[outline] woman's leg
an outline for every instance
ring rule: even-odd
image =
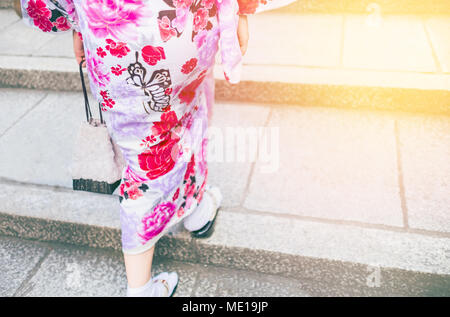
[[[154,251],[154,246],[152,248],[140,254],[134,255],[124,253],[124,258],[128,283],[127,296],[132,297],[162,297],[172,296],[178,284],[178,276],[176,272],[163,272],[152,278],[151,273],[151,268]]]
[[[151,276],[151,268],[154,251],[154,246],[150,249],[142,253],[136,255],[126,254],[124,252],[124,258],[125,264],[128,283],[129,287],[133,288],[137,288],[142,286],[146,284],[150,280]]]

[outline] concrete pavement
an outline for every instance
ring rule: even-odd
[[[448,16],[413,16],[354,14],[295,14],[271,11],[249,17],[250,37],[248,50],[245,56],[242,80],[239,85],[231,85],[225,82],[220,64],[215,69],[217,100],[347,108],[415,111],[429,113],[450,114],[450,75],[449,71],[450,59],[447,40],[450,23]],[[72,57],[71,33],[52,35],[28,28],[17,18],[12,10],[0,10],[0,84],[6,86],[71,91],[80,89],[77,66]],[[218,53],[217,62],[221,59]]]
[[[385,295],[450,296],[450,116],[450,80],[447,38],[449,21],[447,17],[393,16],[372,20],[365,16],[344,14],[294,15],[285,13],[261,14],[250,19],[255,28],[247,55],[243,82],[233,88],[225,84],[218,65],[216,69],[217,100],[211,127],[217,133],[210,143],[216,157],[209,162],[211,183],[219,185],[224,193],[224,205],[218,217],[215,235],[205,240],[195,240],[181,228],[176,228],[158,244],[157,257],[184,272],[203,272],[207,278],[201,279],[199,273],[187,273],[185,295],[203,294],[197,284],[217,295],[240,294],[249,286],[250,294],[374,296]],[[10,10],[0,10],[0,152],[0,235],[16,237],[20,239],[1,238],[3,259],[13,259],[22,273],[6,262],[8,273],[0,277],[0,288],[8,295],[53,294],[59,286],[79,275],[90,277],[81,284],[91,294],[121,295],[124,287],[120,256],[120,229],[117,197],[72,191],[70,164],[77,130],[84,117],[78,74],[70,49],[70,34],[58,36],[40,33],[24,27]],[[222,274],[232,284],[223,283],[225,291],[215,281]],[[76,287],[63,291],[69,295],[86,294]],[[276,288],[270,283],[279,278],[283,287]],[[258,293],[261,285],[267,285],[267,293]],[[53,247],[54,242],[76,245]],[[13,252],[15,246],[30,257]],[[80,274],[77,264],[89,269]],[[102,270],[119,274],[102,275]],[[21,239],[32,239],[46,242],[29,242]],[[98,263],[87,259],[102,258]],[[266,46],[269,37],[274,45]],[[300,27],[302,36],[296,36]]]
[[[104,296],[125,296],[127,283],[122,255],[118,252],[79,247],[55,243],[45,243],[0,236],[0,262],[2,269],[0,276],[0,296],[62,297],[85,296],[93,297]],[[167,260],[155,257],[151,273],[155,275],[165,271],[176,271],[180,278],[175,297],[207,297],[211,296],[232,297],[242,296],[253,297],[277,296],[284,297],[294,296],[299,297],[310,296],[312,285],[295,279],[210,265],[205,265]]]
[[[333,291],[356,295],[399,294],[404,295],[445,294],[450,293],[450,220],[448,196],[450,172],[446,163],[450,158],[450,118],[442,116],[373,111],[334,109],[217,102],[211,126],[224,138],[212,138],[211,147],[235,154],[223,161],[210,161],[210,180],[221,187],[224,194],[224,207],[218,219],[215,234],[207,240],[194,240],[180,227],[159,243],[159,255],[173,260],[222,266],[341,286]],[[82,95],[76,92],[55,92],[2,88],[0,92],[4,113],[9,113],[1,121],[0,150],[2,157],[0,168],[0,204],[1,234],[48,241],[56,241],[93,247],[120,250],[120,238],[117,196],[102,195],[72,191],[70,169],[73,146],[78,127],[83,118]],[[259,146],[267,155],[254,160],[246,150],[251,148],[251,131],[263,131]],[[388,279],[377,288],[367,287],[366,276],[374,268]],[[244,147],[228,131],[244,133]]]

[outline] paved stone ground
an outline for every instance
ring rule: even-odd
[[[409,113],[262,104],[217,102],[211,126],[219,129],[225,138],[221,144],[219,138],[212,142],[227,154],[223,161],[212,161],[210,165],[210,181],[219,184],[224,194],[224,213],[230,210],[230,215],[246,216],[249,232],[263,228],[265,218],[300,221],[306,230],[294,231],[295,226],[278,235],[259,239],[258,244],[270,245],[276,251],[292,248],[304,252],[295,242],[312,240],[318,235],[307,235],[317,227],[329,226],[345,232],[372,230],[380,232],[387,243],[376,243],[360,252],[371,259],[391,253],[393,259],[409,258],[410,254],[427,256],[419,243],[399,243],[402,239],[389,240],[391,236],[402,236],[409,242],[411,236],[428,246],[438,238],[437,248],[447,251],[450,232],[450,117]],[[265,35],[275,40],[280,33],[293,36],[290,45],[295,48],[271,52],[261,59],[264,41],[261,34],[253,33],[246,61],[247,65],[279,66],[289,69],[340,71],[366,70],[386,75],[406,76],[408,85],[415,86],[423,82],[413,83],[414,76],[436,75],[442,89],[448,89],[450,58],[447,41],[449,18],[389,17],[380,26],[372,26],[363,16],[333,15],[278,16],[289,27],[281,30],[273,20],[277,15],[260,15],[251,20],[250,26],[261,29],[265,24],[275,27]],[[0,107],[4,115],[0,116],[0,177],[20,182],[71,188],[70,162],[77,129],[84,118],[81,93],[0,88]],[[57,262],[72,250],[88,263],[98,263],[85,255],[88,250],[28,242],[23,254],[31,254],[27,261],[33,264],[5,275],[5,294],[32,294],[47,276],[60,272],[60,263],[68,263],[60,279],[72,281],[79,262]],[[52,61],[71,60],[70,35],[57,36],[36,32],[27,28],[7,11],[0,11],[0,58],[23,56],[50,56]],[[257,161],[249,159],[249,153],[242,150],[225,132],[231,127],[248,129],[263,128],[263,137],[275,137],[269,156],[262,151]],[[119,269],[121,256],[104,253],[103,269],[111,266],[123,276],[111,275],[111,283],[118,295],[124,276]],[[334,254],[336,249],[330,241],[330,231],[324,232],[323,248],[317,249],[327,256]],[[211,240],[218,239],[224,245],[237,242],[224,231],[218,230]],[[358,232],[341,247],[350,250],[361,236]],[[440,268],[446,267],[448,257],[429,259]],[[188,272],[191,264],[172,262]],[[95,278],[89,278],[89,289],[95,289]],[[298,24],[304,32],[301,37],[295,36]],[[314,288],[303,285],[309,294],[314,294]],[[100,276],[102,269],[92,270],[92,274]],[[5,238],[5,245],[19,243]],[[245,139],[244,149],[249,149],[251,144]],[[238,161],[236,154],[243,154],[243,161]],[[185,294],[197,294],[194,287]],[[283,243],[291,235],[292,243]],[[363,245],[371,240],[365,235]],[[222,289],[214,284],[219,295]],[[193,280],[203,282],[194,274]]]
[[[380,71],[392,71],[426,73],[450,73],[450,58],[448,42],[448,30],[450,26],[450,19],[445,16],[424,18],[416,16],[384,16],[341,14],[305,14],[301,15],[268,12],[249,17],[250,37],[248,52],[244,57],[244,64],[265,65],[277,65],[307,67],[355,69],[364,69]],[[72,57],[71,33],[53,35],[37,31],[25,26],[11,10],[0,10],[0,55]]]
[[[46,243],[0,236],[0,265],[2,269],[0,276],[0,296],[126,296],[126,278],[123,260],[121,253],[96,249],[85,248],[53,243]],[[218,296],[223,297],[248,296],[309,296],[304,283],[297,280],[271,275],[240,270],[236,270],[214,266],[163,260],[155,258],[151,274],[157,274],[163,271],[175,271],[179,273],[180,281],[175,296],[190,297]]]
[[[283,106],[218,102],[215,106],[211,126],[217,136],[211,140],[210,181],[220,186],[225,196],[224,207],[311,220],[324,220],[339,224],[348,224],[386,229],[405,229],[432,235],[450,236],[450,164],[450,117],[386,112]],[[6,115],[0,117],[0,150],[1,154],[0,176],[20,182],[60,186],[71,188],[70,168],[74,144],[79,125],[84,117],[81,94],[13,89],[0,89],[1,107]],[[252,146],[251,137],[258,129],[265,132],[259,144],[259,156],[257,160],[251,153]],[[236,134],[240,133],[242,143],[236,141]]]

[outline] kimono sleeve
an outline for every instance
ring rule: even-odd
[[[77,14],[72,0],[21,0],[21,8],[23,20],[27,25],[39,29],[44,32],[63,32],[73,30],[79,31]]]
[[[237,0],[239,9],[238,14],[242,15],[246,15],[253,14],[265,11],[271,10],[288,5],[296,1],[297,0]]]

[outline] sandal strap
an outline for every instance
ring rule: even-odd
[[[165,287],[167,292],[167,296],[171,295],[170,294],[170,288],[167,281],[163,279],[157,279],[152,282],[154,283],[158,283],[158,282],[162,283]]]

